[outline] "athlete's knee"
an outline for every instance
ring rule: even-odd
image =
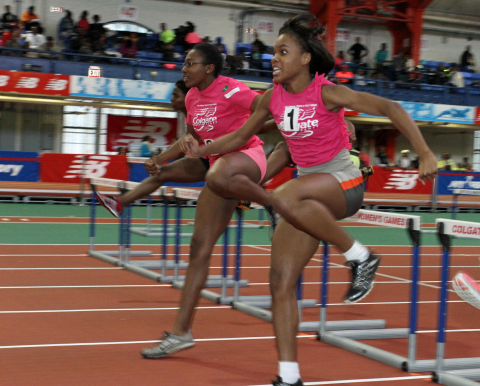
[[[289,150],[288,146],[285,141],[281,141],[277,143],[274,149],[274,151],[277,151],[288,154],[290,153]]]
[[[229,184],[228,182],[230,177],[221,170],[214,169],[216,170],[210,170],[207,174],[205,178],[206,184],[212,191],[217,192],[223,192],[228,191]]]
[[[296,210],[295,210],[298,200],[293,196],[284,191],[283,192],[281,188],[276,190],[272,193],[270,198],[271,204],[275,211],[288,220],[292,216],[295,214]]]
[[[210,258],[211,252],[211,246],[207,243],[205,239],[197,236],[193,234],[190,244],[190,264],[208,264]]]
[[[292,277],[292,273],[280,267],[272,267],[270,271],[270,284],[271,294],[279,296],[282,294],[286,294],[295,289],[296,283],[296,279]]]

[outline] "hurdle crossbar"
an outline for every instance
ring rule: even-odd
[[[436,219],[436,224],[439,240],[442,245],[443,252],[442,259],[442,268],[440,292],[440,303],[438,317],[438,325],[437,348],[435,370],[432,379],[438,383],[449,386],[468,386],[474,384],[479,385],[474,382],[480,380],[480,357],[474,358],[465,358],[445,359],[445,345],[447,310],[447,296],[449,277],[450,256],[451,242],[452,236],[458,236],[467,238],[480,239],[480,223],[463,221],[442,219]]]
[[[346,220],[375,225],[380,225],[407,230],[410,239],[412,243],[412,261],[411,288],[409,310],[409,328],[382,328],[375,330],[367,330],[367,329],[351,331],[326,332],[327,285],[328,281],[325,270],[322,282],[322,301],[320,317],[320,328],[318,332],[319,340],[392,366],[409,372],[411,367],[416,361],[416,339],[418,311],[418,276],[421,218],[417,216],[367,210],[360,210],[356,215]],[[367,339],[395,339],[398,338],[408,338],[407,356],[405,357],[356,341]],[[324,270],[328,269],[328,264],[324,263]]]

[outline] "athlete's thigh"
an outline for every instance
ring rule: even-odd
[[[347,203],[345,194],[339,182],[333,175],[326,173],[315,173],[299,177],[284,184],[275,191],[275,194],[285,196],[296,201],[313,200],[320,202],[328,208],[337,219],[344,219],[347,209]]]
[[[192,158],[187,157],[180,159],[166,165],[162,165],[160,168],[159,177],[167,181],[172,182],[180,182],[187,183],[203,181],[205,180],[205,176],[207,172],[207,169],[203,163],[199,158]]]
[[[223,156],[216,160],[212,167],[210,168],[209,173],[217,175],[233,176],[238,174],[242,174],[250,178],[253,182],[258,183],[261,177],[261,172],[260,168],[252,158],[246,154],[241,152],[233,152]]]
[[[296,279],[301,272],[303,268],[317,251],[319,244],[319,240],[314,238],[307,234],[297,229],[282,218],[276,228],[272,242],[272,269],[276,272],[289,273]]]
[[[225,199],[213,193],[206,185],[202,190],[202,191],[197,202],[197,207],[195,215],[195,219],[193,237],[197,242],[215,243],[224,231],[228,224],[239,200]]]

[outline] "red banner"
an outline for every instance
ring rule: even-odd
[[[120,147],[130,147],[130,152],[133,144],[140,146],[142,137],[147,135],[151,136],[152,150],[161,146],[170,145],[177,136],[177,118],[139,117],[108,115],[107,126],[107,151],[115,151]]]
[[[10,71],[4,71],[0,70],[0,92],[11,92],[35,94],[58,95],[69,96],[69,75],[58,75],[43,73],[20,72]]]
[[[381,167],[374,167],[374,175],[369,178],[367,192],[398,193],[427,194],[432,194],[433,182],[429,181],[424,184],[418,179],[418,169],[405,169],[397,168],[389,169]]]
[[[67,154],[46,153],[41,155],[41,182],[50,182],[79,183],[82,171],[84,167],[86,178],[105,178],[125,180],[129,180],[129,169],[126,156],[110,155],[85,155],[86,159],[83,166],[83,155]]]

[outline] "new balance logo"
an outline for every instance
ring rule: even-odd
[[[84,171],[85,169],[85,178],[97,178],[102,177],[106,174],[108,166],[110,162],[110,156],[104,156],[96,155],[94,156],[89,156],[85,162]],[[83,168],[82,161],[83,155],[77,155],[72,162],[63,178],[78,178],[81,176]]]
[[[32,89],[37,87],[40,80],[39,78],[21,77],[15,87],[16,88],[28,88]]]
[[[51,79],[47,84],[45,87],[45,90],[61,91],[66,89],[68,84],[68,80],[58,79]]]
[[[8,85],[8,82],[10,78],[10,76],[9,76],[4,75],[0,76],[0,87],[4,87]]]
[[[388,181],[386,183],[384,189],[409,190],[414,188],[417,184],[418,178],[418,170],[411,170],[395,169],[391,174]]]

